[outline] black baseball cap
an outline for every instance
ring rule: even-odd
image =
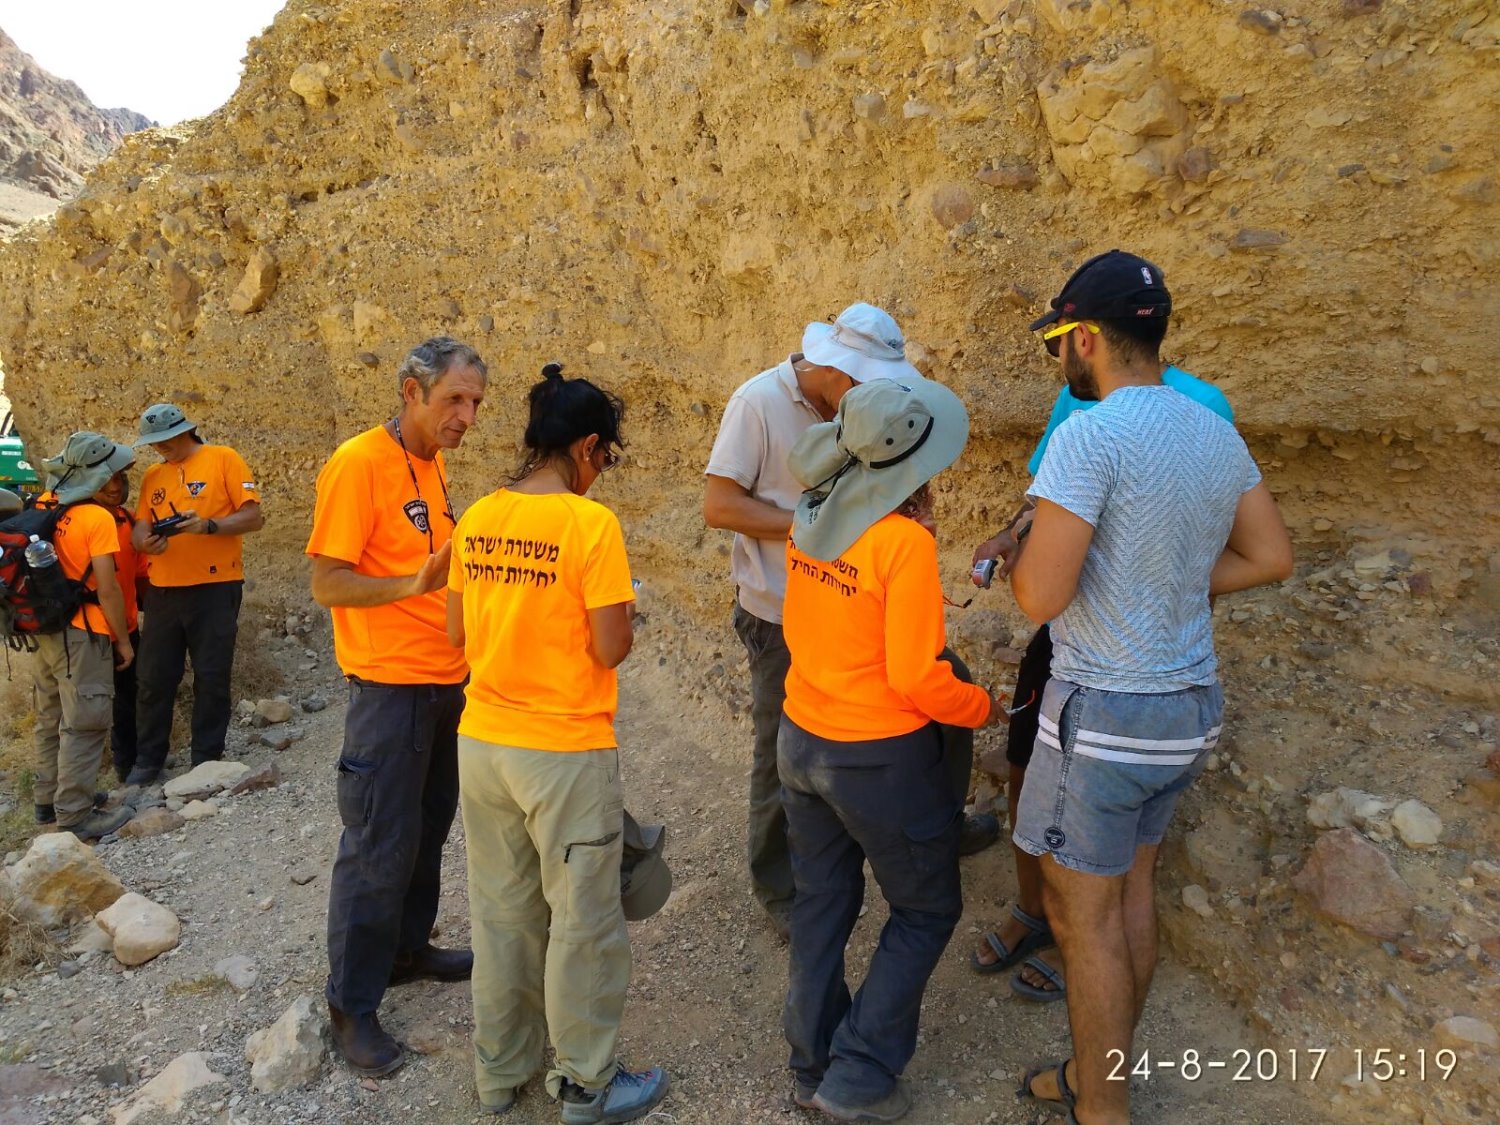
[[[1030,331],[1041,330],[1065,318],[1083,319],[1131,320],[1138,318],[1165,318],[1171,314],[1171,300],[1161,270],[1154,264],[1138,256],[1115,249],[1086,260],[1070,277],[1057,297],[1050,302],[1051,311],[1031,324]]]

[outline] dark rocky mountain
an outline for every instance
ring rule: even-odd
[[[0,229],[47,210],[76,193],[88,171],[113,150],[126,135],[155,124],[143,115],[127,109],[106,109],[95,106],[76,83],[49,74],[0,29]]]

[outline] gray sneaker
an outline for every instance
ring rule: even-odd
[[[661,1068],[654,1067],[642,1072],[630,1072],[621,1064],[617,1064],[617,1070],[610,1083],[601,1089],[591,1090],[565,1080],[560,1097],[562,1125],[618,1125],[644,1116],[663,1100],[669,1090],[669,1079]]]
[[[81,840],[88,842],[95,841],[117,831],[132,819],[134,811],[126,806],[111,812],[93,811],[81,821],[74,824],[61,826],[62,830],[71,832]]]
[[[837,1120],[851,1122],[893,1122],[906,1115],[912,1107],[912,1097],[905,1081],[897,1079],[896,1084],[888,1094],[876,1101],[857,1105],[838,1102],[827,1097],[819,1090],[812,1099],[814,1106]]]

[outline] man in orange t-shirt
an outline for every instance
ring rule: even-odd
[[[45,462],[53,490],[41,504],[65,506],[51,538],[64,577],[84,585],[86,600],[62,632],[40,635],[33,669],[36,703],[34,798],[38,823],[54,823],[88,841],[115,831],[130,819],[130,810],[94,811],[94,796],[111,716],[115,667],[128,667],[134,659],[115,560],[120,546],[112,517],[97,501],[99,491],[134,459],[131,450],[90,431],[72,434],[61,456]]]
[[[163,459],[144,473],[132,537],[136,550],[151,557],[138,678],[138,742],[135,762],[126,779],[130,785],[150,785],[158,780],[168,755],[175,697],[188,659],[194,671],[191,734],[191,765],[222,759],[231,708],[231,675],[243,586],[242,537],[264,526],[258,487],[242,457],[228,446],[206,444],[178,406],[160,402],[143,413],[137,445],[151,445]]]
[[[388,1075],[404,1062],[404,1050],[379,1024],[377,1010],[388,986],[418,979],[467,980],[473,968],[470,950],[443,950],[429,944],[439,900],[442,852],[458,803],[457,733],[468,669],[462,651],[449,644],[446,626],[446,586],[455,520],[440,450],[457,448],[475,419],[486,386],[487,368],[473,347],[439,336],[413,348],[397,372],[402,406],[396,417],[341,444],[319,473],[313,530],[305,551],[313,560],[311,593],[332,612],[336,656],[350,684],[344,743],[337,765],[338,808],[343,828],[331,881],[328,923],[329,975],[326,988],[335,1048],[358,1075]]]

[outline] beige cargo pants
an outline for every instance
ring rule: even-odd
[[[40,636],[33,660],[34,704],[36,714],[34,803],[55,806],[59,827],[66,828],[83,821],[91,812],[112,716],[114,688],[113,649],[110,639],[69,626],[63,633]]]
[[[564,1078],[597,1089],[614,1077],[616,1044],[630,973],[630,950],[620,896],[623,808],[617,750],[551,752],[503,746],[459,735],[460,798],[467,849],[472,938],[476,1084],[482,1102],[496,1103],[538,1070],[549,1030],[557,1061],[545,1080],[548,1092],[556,1098]]]

